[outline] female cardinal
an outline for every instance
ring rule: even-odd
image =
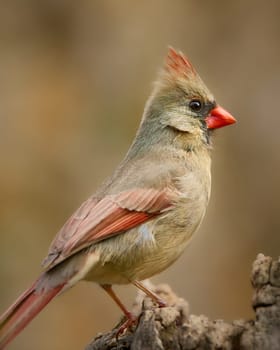
[[[211,177],[210,172],[211,135],[213,129],[235,123],[235,119],[225,110],[219,106],[189,61],[182,53],[170,48],[164,66],[155,85],[153,92],[146,105],[141,123],[135,138],[126,156],[112,175],[69,219],[58,233],[52,243],[47,256],[43,262],[44,272],[15,302],[0,318],[0,350],[4,348],[57,294],[68,289],[81,280],[94,281],[104,288],[120,307],[130,323],[134,318],[126,309],[111,288],[113,284],[133,284],[142,290],[160,305],[165,305],[154,293],[146,288],[140,281],[150,277],[164,270],[180,256],[194,232],[198,229],[209,201]]]

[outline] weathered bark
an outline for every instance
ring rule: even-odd
[[[222,350],[280,350],[280,257],[277,261],[259,254],[253,265],[251,281],[254,291],[252,304],[255,311],[255,320],[240,320],[229,323],[219,320],[210,320],[205,316],[190,315],[187,302],[175,295],[168,286],[161,286],[155,287],[155,291],[168,303],[169,307],[159,308],[154,305],[149,298],[137,302],[135,308],[140,313],[138,325],[128,330],[116,340],[115,336],[118,326],[106,334],[97,336],[86,348],[86,350],[111,350],[115,349],[122,350],[126,349],[135,350],[161,350],[166,349],[171,350],[176,349],[192,350],[196,349],[203,350],[217,349]]]

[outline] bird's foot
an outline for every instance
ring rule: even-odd
[[[138,281],[133,281],[132,283],[138,288],[141,290],[148,296],[157,304],[159,308],[162,308],[167,306],[167,303],[163,300],[155,293],[150,289],[149,289],[142,283]]]
[[[167,307],[167,303],[161,299],[159,297],[156,301],[157,305],[158,303],[159,308]]]
[[[138,317],[134,315],[131,313],[127,313],[126,315],[127,319],[121,324],[116,333],[116,339],[118,340],[119,337],[123,334],[131,327],[137,324],[138,322]]]

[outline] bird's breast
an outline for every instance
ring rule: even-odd
[[[142,280],[150,277],[164,270],[176,260],[181,255],[192,236],[199,226],[205,213],[210,193],[210,166],[200,167],[195,165],[192,170],[187,169],[178,176],[173,182],[174,194],[176,191],[176,197],[171,208],[164,211],[157,216],[146,222],[136,227],[100,242],[93,246],[92,248],[97,250],[100,257],[99,263],[88,277],[100,283],[116,283],[120,284],[127,283],[134,280]]]

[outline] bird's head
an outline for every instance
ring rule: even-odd
[[[146,117],[151,120],[156,120],[164,128],[171,128],[180,133],[190,134],[207,142],[209,141],[209,134],[211,130],[235,123],[236,121],[233,116],[217,104],[213,96],[204,83],[188,59],[180,52],[175,51],[173,48],[169,48],[168,54],[163,68],[155,85],[154,91],[146,107]]]

